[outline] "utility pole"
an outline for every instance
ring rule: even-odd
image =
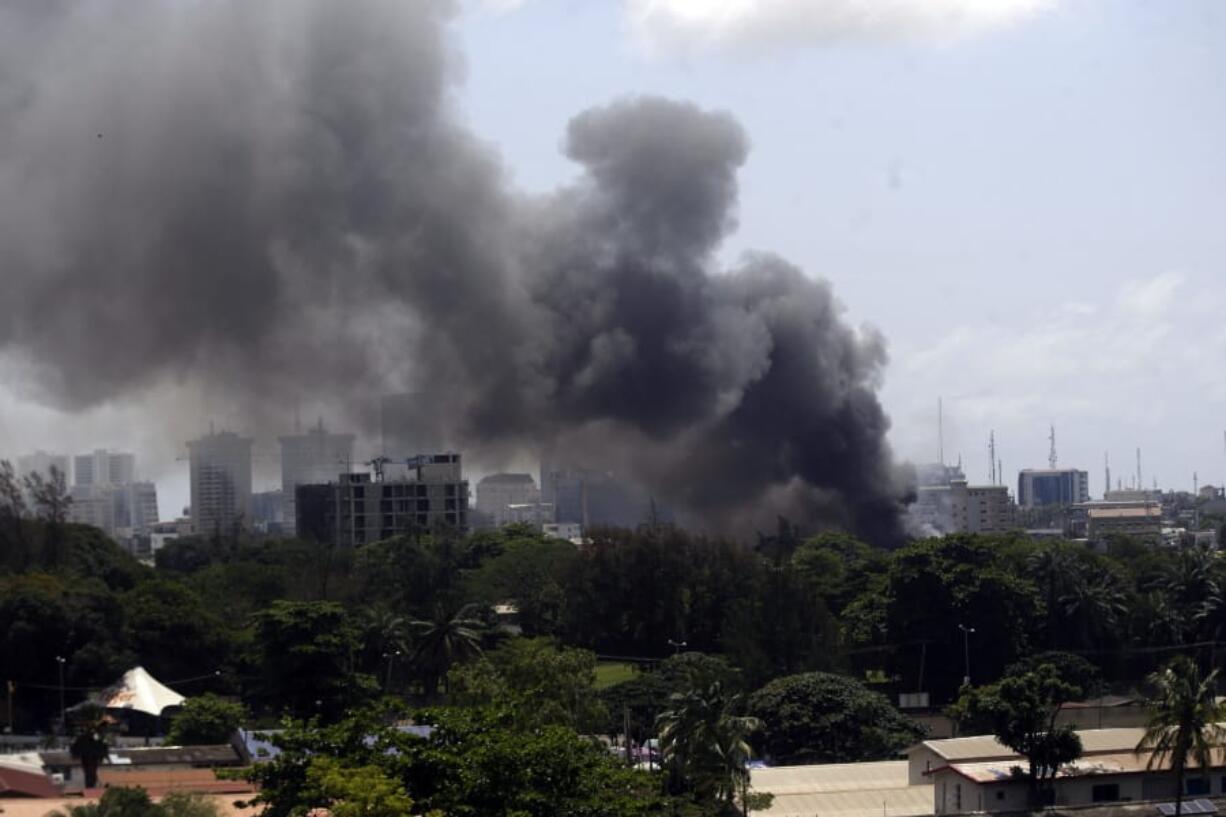
[[[57,661],[59,672],[60,721],[61,735],[66,735],[67,731],[65,697],[65,691],[64,674],[66,659],[58,655],[54,658]]]
[[[974,633],[976,629],[959,623],[958,628],[961,630],[964,637],[964,656],[965,666],[964,685],[969,685],[971,679],[970,675],[969,652],[969,634]]]

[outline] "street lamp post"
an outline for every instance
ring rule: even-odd
[[[61,717],[60,724],[61,734],[66,734],[67,730],[66,718],[64,673],[65,669],[66,659],[62,656],[56,655],[55,660],[57,661],[59,673],[59,688],[60,710]]]
[[[687,642],[683,641],[675,641],[669,638],[668,644],[674,648],[674,655],[679,654],[680,650],[687,646]]]
[[[964,637],[964,658],[965,666],[964,685],[970,685],[969,645],[969,634],[974,633],[975,628],[959,624],[958,626]]]

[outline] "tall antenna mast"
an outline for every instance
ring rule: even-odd
[[[1198,476],[1197,472],[1195,470],[1193,473],[1193,492],[1194,496],[1199,493]]]
[[[943,400],[940,396],[938,399],[938,462],[943,466],[945,465],[943,447]]]
[[[1054,471],[1057,467],[1056,439],[1055,437],[1054,424],[1050,426],[1049,441],[1050,445],[1049,456],[1049,467]]]
[[[1141,461],[1141,450],[1139,446],[1136,450],[1136,484],[1137,490],[1143,490],[1144,488],[1143,475]]]
[[[990,475],[990,484],[997,485],[997,466],[996,449],[994,437],[994,430],[990,431],[988,450],[989,450],[990,467],[989,471]]]
[[[1104,499],[1106,498],[1106,494],[1111,491],[1111,474],[1109,462],[1109,452],[1104,452],[1105,485],[1104,492]]]

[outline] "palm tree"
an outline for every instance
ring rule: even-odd
[[[1091,648],[1114,638],[1119,631],[1119,625],[1129,611],[1121,581],[1112,573],[1104,571],[1083,575],[1060,600],[1064,615],[1065,627],[1076,634],[1075,644],[1082,648]]]
[[[1136,753],[1151,752],[1147,767],[1151,769],[1168,761],[1176,778],[1175,817],[1180,817],[1184,790],[1185,772],[1189,763],[1207,770],[1213,763],[1212,752],[1223,747],[1226,736],[1222,723],[1226,718],[1226,706],[1217,702],[1215,685],[1217,670],[1203,678],[1196,663],[1188,656],[1178,656],[1164,669],[1151,674],[1148,680],[1155,693],[1149,702],[1151,712],[1146,731],[1136,748]]]
[[[720,682],[670,695],[670,708],[657,717],[663,759],[671,771],[676,788],[690,788],[700,800],[719,802],[730,810],[738,792],[744,795],[748,787],[747,761],[753,756],[747,737],[761,726],[756,718],[733,715],[740,698],[726,695]]]
[[[1080,553],[1067,543],[1052,543],[1033,553],[1026,562],[1026,573],[1039,589],[1044,599],[1048,620],[1047,628],[1050,639],[1050,645],[1054,650],[1060,646],[1060,637],[1064,632],[1060,612],[1065,600],[1077,593],[1086,576],[1086,570]]]
[[[385,669],[386,677],[384,684],[385,691],[390,690],[394,665],[398,657],[409,653],[411,638],[411,623],[408,618],[397,613],[386,606],[379,605],[366,608],[364,617],[365,641],[365,655],[370,664]]]
[[[470,603],[451,615],[441,604],[436,607],[432,619],[411,621],[409,625],[416,637],[417,644],[412,656],[412,664],[421,674],[426,698],[431,699],[437,696],[440,679],[444,680],[451,667],[481,653],[481,634],[485,623],[475,617],[480,605]]]

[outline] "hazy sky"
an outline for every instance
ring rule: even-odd
[[[577,172],[558,149],[566,123],[578,111],[630,94],[661,94],[732,112],[751,136],[752,152],[741,174],[740,228],[724,251],[729,261],[748,249],[771,249],[833,284],[851,319],[878,327],[888,337],[891,361],[881,388],[900,458],[935,459],[937,397],[944,397],[947,460],[962,455],[972,481],[987,479],[987,433],[994,428],[1006,472],[1047,463],[1047,424],[1056,426],[1061,464],[1089,469],[1093,494],[1101,492],[1104,451],[1125,483],[1135,468],[1135,448],[1143,448],[1145,481],[1189,489],[1196,469],[1202,484],[1226,481],[1226,381],[1219,374],[1226,347],[1226,92],[1226,5],[1219,0],[685,0],[472,0],[453,26],[467,69],[455,100],[468,124],[500,152],[516,186],[547,191]],[[0,456],[40,447],[75,453],[95,445],[137,449],[160,484],[164,518],[186,500],[186,466],[147,419],[177,406],[148,396],[70,417],[40,406],[10,378],[0,390]]]

